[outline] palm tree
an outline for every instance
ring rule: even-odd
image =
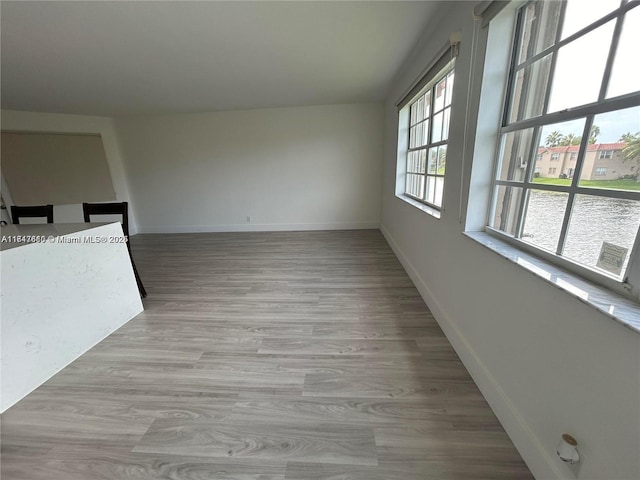
[[[600,128],[596,125],[592,125],[591,130],[590,128],[589,144],[595,144],[600,133]]]
[[[581,141],[582,136],[577,136],[574,134],[570,133],[561,137],[561,139],[559,143],[560,146],[564,146],[579,145]]]
[[[554,147],[559,145],[562,140],[563,136],[558,130],[551,132],[547,137],[545,142],[545,146],[550,147]]]
[[[632,134],[629,132],[626,133],[621,135],[618,141],[621,142],[626,143],[630,143],[637,139],[637,137],[640,135],[640,131],[636,134]]]
[[[632,160],[635,159],[640,165],[640,132],[633,134],[629,133],[623,134],[618,141],[626,143],[622,150],[624,157],[624,161]]]

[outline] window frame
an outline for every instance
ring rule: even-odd
[[[606,89],[613,66],[613,61],[622,30],[624,15],[634,8],[640,8],[637,3],[622,3],[610,13],[561,40],[561,27],[556,31],[555,43],[518,64],[522,18],[525,8],[530,2],[522,2],[515,11],[515,25],[513,29],[505,87],[498,131],[498,139],[491,180],[491,193],[485,231],[524,251],[581,276],[592,282],[638,301],[640,297],[640,232],[636,233],[635,240],[628,253],[629,260],[623,279],[561,256],[567,236],[570,218],[577,194],[640,201],[640,192],[621,190],[607,190],[579,185],[582,169],[587,151],[589,134],[595,115],[640,106],[640,91],[633,92],[606,99]],[[551,54],[552,64],[547,89],[551,88],[557,53],[560,48],[582,37],[611,20],[615,21],[614,31],[607,58],[604,75],[597,101],[557,112],[545,113],[549,102],[549,91],[545,93],[543,114],[509,122],[511,97],[515,76],[518,71]],[[585,119],[584,129],[570,186],[535,183],[536,157],[534,147],[530,155],[523,181],[501,180],[498,171],[500,164],[502,139],[505,134],[533,128],[533,139],[539,139],[541,129],[545,126],[581,118]],[[521,240],[529,193],[534,190],[567,193],[568,197],[563,219],[561,232],[556,251],[552,252]],[[517,227],[513,236],[490,225],[496,213],[499,186],[521,188],[522,192],[517,218]],[[566,7],[565,2],[560,18],[562,23]]]
[[[446,101],[449,87],[447,79],[450,74],[454,74],[453,86],[455,82],[455,56],[445,66],[433,75],[429,76],[429,79],[424,87],[406,103],[402,109],[407,109],[408,113],[407,118],[406,153],[404,161],[405,169],[405,176],[402,195],[439,212],[444,209],[444,190],[446,173],[438,174],[439,159],[437,160],[435,173],[429,173],[429,153],[432,148],[448,147],[450,136],[449,127],[451,123],[451,115],[453,103],[453,91],[450,95],[451,101],[448,105]],[[430,91],[430,98],[429,115],[415,123],[411,123],[411,108]],[[428,142],[411,148],[411,129],[428,121]],[[444,132],[444,121],[448,121],[446,139],[433,142],[433,135],[434,117],[442,112],[443,120],[442,127]],[[425,158],[424,173],[414,172],[409,172],[410,153],[425,151]],[[410,175],[422,176],[424,180],[423,199],[408,192],[407,186]],[[442,192],[441,205],[428,201],[429,177],[434,179],[434,188],[437,192],[437,179],[442,178]],[[439,110],[435,110],[436,88],[445,79],[444,103]],[[446,109],[450,110],[448,120],[445,115]]]

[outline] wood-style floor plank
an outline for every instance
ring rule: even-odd
[[[322,424],[282,425],[277,418],[272,417],[269,423],[260,422],[242,423],[219,422],[209,423],[200,421],[160,420],[153,423],[143,438],[133,450],[134,453],[177,454],[203,456],[217,458],[242,458],[286,461],[291,458],[298,458],[304,461],[361,465],[377,465],[377,455],[373,429],[369,427],[339,424]]]
[[[63,446],[47,454],[33,454],[29,455],[3,454],[2,479],[21,480],[284,480],[286,466],[281,462],[268,462],[263,459],[259,461],[227,459],[223,460],[206,457],[159,454],[131,453],[129,448],[116,447],[97,449],[80,447],[72,449]],[[29,462],[30,466],[28,471],[20,467],[23,462]]]
[[[532,479],[529,471],[379,231],[289,232],[141,235],[132,238],[133,256],[148,292],[144,312],[100,343],[2,415],[2,479],[17,480],[367,480]]]
[[[258,348],[258,353],[286,354],[315,355],[360,355],[375,356],[398,355],[406,356],[411,354],[420,355],[418,347],[414,340],[406,339],[401,340],[341,339],[325,339],[315,336],[311,338],[299,339],[283,338],[264,338]]]
[[[285,479],[290,480],[432,480],[506,480],[533,478],[524,464],[492,466],[480,465],[473,465],[465,461],[457,463],[452,461],[431,461],[425,460],[413,461],[405,460],[388,462],[383,460],[375,467],[357,467],[349,465],[341,465],[298,462],[290,462],[287,467]]]

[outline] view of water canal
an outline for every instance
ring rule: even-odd
[[[628,249],[625,268],[640,224],[640,202],[637,201],[578,195],[575,202],[563,255],[588,266],[595,266],[602,247],[602,242],[608,242]],[[555,251],[559,237],[568,195],[564,194],[540,191],[531,191],[523,233],[524,240],[549,250]]]

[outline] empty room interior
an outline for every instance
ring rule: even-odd
[[[640,80],[637,69],[640,34],[640,2],[628,0],[506,1],[32,1],[0,1],[1,43],[1,447],[0,467],[2,480],[232,479],[237,480],[400,480],[488,479],[636,480],[640,478]]]

